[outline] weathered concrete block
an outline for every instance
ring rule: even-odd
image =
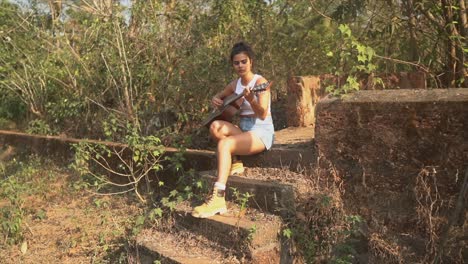
[[[217,215],[204,219],[196,218],[191,215],[192,207],[189,207],[185,204],[179,204],[175,211],[174,218],[177,224],[184,227],[194,233],[196,233],[224,247],[234,249],[238,251],[244,251],[251,257],[255,257],[259,252],[259,255],[264,255],[260,252],[279,252],[279,237],[282,220],[277,216],[268,214],[252,209],[240,211],[240,207],[232,203],[228,203],[228,212],[222,215]]]
[[[449,200],[454,198],[460,190],[464,172],[467,168],[468,156],[468,89],[435,89],[431,90],[400,90],[360,91],[342,98],[327,98],[320,101],[317,106],[317,117],[315,137],[319,152],[332,162],[344,181],[345,193],[345,202],[358,213],[370,219],[378,219],[410,231],[415,228],[411,223],[416,224],[417,191],[418,179],[422,170],[434,170],[436,182],[432,188],[436,187],[440,199]],[[441,208],[440,215],[447,215],[454,206],[452,202]]]
[[[237,176],[229,176],[229,181],[228,186],[236,189],[240,193],[245,193],[247,192],[254,195],[254,197],[248,201],[250,207],[281,216],[287,217],[295,211],[294,190],[292,185],[246,178]],[[215,176],[215,171],[203,171],[199,173],[201,178],[205,179],[209,182],[215,182],[216,178]],[[228,189],[226,200],[235,200],[234,193]]]
[[[315,119],[315,105],[318,99],[317,92],[320,87],[320,78],[315,76],[297,76],[291,78],[288,83],[287,115],[287,120],[288,126],[313,126]]]
[[[35,135],[11,131],[0,130],[0,149],[4,146],[9,146],[16,147],[17,151],[23,151],[35,153],[39,155],[67,163],[71,161],[74,157],[74,151],[72,147],[73,144],[77,144],[81,142],[86,143],[103,145],[112,149],[121,150],[129,147],[123,143],[95,140],[70,138],[57,136]],[[212,168],[216,165],[216,158],[213,151],[187,149],[183,152],[184,162],[184,167],[188,168],[192,168],[196,170],[206,170]],[[179,149],[167,147],[165,149],[164,155],[171,156],[181,153]],[[126,151],[123,155],[129,159],[132,157],[130,151]],[[117,158],[115,158],[117,163]]]

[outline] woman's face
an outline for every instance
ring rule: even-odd
[[[239,53],[234,56],[232,62],[234,69],[238,75],[240,77],[251,72],[252,68],[252,62],[248,56],[244,53]]]

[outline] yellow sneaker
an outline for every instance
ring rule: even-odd
[[[231,166],[230,173],[229,175],[233,175],[237,174],[239,175],[243,173],[244,173],[245,169],[244,170],[243,162],[240,160],[236,160],[238,161],[234,161]]]
[[[216,187],[213,192],[212,196],[209,201],[205,203],[200,206],[195,207],[192,212],[192,216],[198,218],[207,218],[215,215],[219,213],[219,214],[223,214],[227,212],[227,209],[224,195],[224,191],[219,191]]]

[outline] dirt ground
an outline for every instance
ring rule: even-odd
[[[83,189],[76,190],[79,179],[66,172],[50,170],[40,171],[31,176],[32,193],[21,193],[23,203],[22,208],[24,213],[22,221],[23,231],[23,239],[17,244],[7,245],[4,240],[0,242],[0,263],[128,263],[126,251],[131,233],[131,227],[134,227],[135,219],[142,211],[137,202],[124,196],[98,196]],[[8,199],[1,198],[0,205],[5,206],[10,205]]]
[[[58,168],[41,160],[30,163],[17,161],[17,167],[37,167],[26,178],[18,180],[17,185],[22,187],[17,189],[17,194],[21,197],[22,225],[22,238],[14,244],[7,243],[8,238],[0,237],[0,263],[66,263],[131,263],[135,252],[132,243],[134,243],[133,230],[135,228],[136,218],[142,215],[144,209],[138,201],[131,199],[132,195],[122,196],[117,195],[109,196],[99,196],[80,185],[84,182],[64,168]],[[298,138],[309,141],[311,137],[310,128],[299,129],[292,128],[278,132],[277,140],[278,144],[297,143],[298,137],[292,138],[289,134],[302,132],[303,136]],[[285,178],[284,171],[272,170],[262,174],[278,179],[295,179],[295,174]],[[11,200],[0,193],[0,208],[11,206]],[[0,182],[8,178],[18,177],[18,175],[3,174],[0,169]],[[250,177],[260,173],[253,168],[247,170],[245,176]],[[8,155],[11,162],[16,154]]]

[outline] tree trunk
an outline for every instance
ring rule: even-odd
[[[466,43],[467,40],[468,42],[468,28],[467,15],[467,11],[465,1],[467,0],[459,0],[459,13],[460,21],[459,25],[460,29],[459,30],[462,37],[462,42]],[[463,52],[463,46],[460,47],[461,51],[460,55],[461,62],[460,60],[461,70],[461,75],[464,79],[464,82],[462,83],[462,87],[468,87],[468,74],[467,67],[464,66],[467,62],[465,52]]]
[[[445,19],[446,31],[448,35],[447,42],[448,57],[447,62],[447,74],[448,78],[446,83],[448,87],[461,87],[467,84],[466,75],[466,70],[464,64],[466,60],[463,48],[463,44],[466,38],[466,16],[464,0],[459,0],[458,3],[460,4],[459,9],[462,14],[460,16],[457,21],[453,11],[455,6],[451,0],[442,0],[443,13]],[[459,30],[457,29],[457,25],[459,25]]]
[[[459,14],[461,23],[460,26],[460,32],[463,37],[465,37],[465,41],[468,33],[467,14],[467,12],[465,2],[465,0],[459,0]]]
[[[406,0],[408,1],[404,1],[405,9],[404,8],[407,18],[408,16],[408,28],[410,36],[410,52],[409,56],[410,60],[414,62],[419,61],[419,51],[416,32],[416,17],[414,13],[414,5],[413,0]]]
[[[296,76],[289,79],[288,86],[287,108],[286,110],[288,118],[287,119],[288,126],[302,127],[313,126],[315,123],[315,106],[318,100],[319,94],[318,90],[320,89],[320,78],[316,76]]]
[[[443,10],[443,14],[445,22],[445,29],[448,36],[446,41],[447,45],[447,55],[446,72],[445,85],[448,87],[455,87],[456,79],[456,70],[457,66],[456,45],[453,38],[455,34],[453,24],[453,14],[451,6],[451,0],[442,0],[441,5]]]

